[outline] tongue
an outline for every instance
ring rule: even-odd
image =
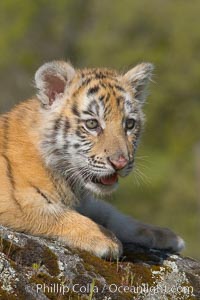
[[[117,174],[116,173],[111,176],[102,178],[101,179],[101,183],[105,185],[112,185],[117,182],[118,178]]]

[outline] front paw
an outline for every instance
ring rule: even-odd
[[[185,243],[183,239],[168,228],[152,227],[152,231],[154,238],[153,248],[162,249],[167,249],[173,252],[179,252],[183,250],[185,246]]]
[[[167,228],[163,228],[155,226],[149,225],[141,225],[136,232],[136,236],[138,243],[144,246],[149,248],[153,248],[163,250],[168,250],[172,252],[180,252],[185,246],[184,240],[179,236],[174,233],[174,232]],[[135,236],[134,239],[135,241]]]
[[[185,246],[185,244],[182,238],[177,235],[172,231],[169,229],[142,223],[139,222],[130,218],[128,218],[124,227],[125,231],[124,229],[121,233],[120,239],[124,242],[134,243],[138,244],[147,248],[153,248],[163,250],[169,250],[173,252],[180,252]]]
[[[87,251],[101,258],[109,259],[114,260],[118,259],[122,254],[123,251],[122,244],[112,232],[99,225],[98,226],[93,224],[94,225],[89,227],[86,233],[85,227],[83,231],[82,230],[78,231],[76,229],[76,234],[69,236],[62,237],[61,240],[63,241],[69,246],[73,248],[77,248],[78,249]]]
[[[123,250],[122,244],[121,243],[113,233],[109,231],[102,227],[102,232],[101,234],[97,236],[95,235],[91,235],[88,241],[87,250],[100,258],[111,259],[117,260],[122,254]]]

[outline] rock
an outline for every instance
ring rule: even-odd
[[[124,245],[124,257],[119,261],[115,262],[102,260],[86,252],[79,251],[70,249],[64,245],[56,241],[15,232],[9,229],[0,226],[0,234],[1,238],[0,249],[0,299],[7,300],[30,300],[35,299],[40,300],[57,299],[61,300],[66,299],[118,299],[136,299],[138,300],[143,299],[148,300],[153,299],[200,299],[200,262],[187,257],[184,258],[178,255],[171,255],[168,253],[155,250],[148,250],[132,244],[128,244]]]

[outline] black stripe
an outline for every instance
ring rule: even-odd
[[[69,130],[70,128],[70,123],[68,118],[66,116],[65,120],[65,124],[64,129],[65,127],[65,132]]]
[[[77,152],[83,154],[84,153],[88,154],[89,149],[85,150],[82,150],[82,149]]]
[[[98,84],[105,89],[107,88],[105,87],[107,87],[105,83],[101,82]]]
[[[102,102],[105,97],[105,95],[103,95],[99,97],[99,101]]]
[[[19,209],[22,211],[22,208],[15,196],[15,181],[13,175],[13,173],[10,160],[8,158],[5,154],[2,154],[2,157],[5,159],[6,163],[7,171],[7,175],[9,179],[11,186],[11,190],[10,194],[12,199],[13,200],[15,201]]]
[[[105,111],[104,113],[108,115],[111,113],[112,109],[112,107],[110,106],[108,106]]]
[[[91,82],[93,78],[85,78],[87,79],[83,80],[81,85],[76,89],[74,93],[73,93],[71,98],[76,98],[80,91]]]
[[[82,86],[88,85],[91,81],[93,78],[87,78],[87,79],[83,81],[81,87],[79,88],[82,88]]]
[[[58,132],[57,131],[61,128],[61,117],[57,118],[54,124],[54,131]]]
[[[116,98],[117,102],[117,105],[120,106],[120,103],[125,101],[123,97],[121,96],[120,96]]]
[[[4,121],[3,125],[4,129],[4,135],[3,146],[3,150],[6,151],[7,151],[8,142],[8,138],[9,124],[9,120],[8,116],[4,116],[3,121]]]
[[[103,166],[92,164],[90,164],[90,166],[97,170],[99,169],[103,170],[104,169],[105,171],[105,165]]]
[[[64,153],[63,149],[64,151],[63,147],[62,149],[56,148],[55,148],[51,151],[51,155],[52,154],[58,157],[58,156],[62,157]]]
[[[112,109],[113,108],[109,105],[107,105],[104,110],[104,117],[106,120],[106,116],[109,115]]]
[[[113,85],[110,83],[108,83],[108,87],[111,89],[113,89]]]
[[[82,146],[89,146],[90,145],[91,147],[92,143],[89,141],[87,141],[83,143],[82,142]]]
[[[82,137],[83,137],[83,140],[85,138],[85,134],[87,135],[88,135],[88,131],[83,127],[85,126],[79,126],[78,129],[82,132],[80,133],[84,134]]]
[[[101,71],[95,74],[95,79],[103,79],[109,76],[104,75]]]
[[[72,107],[72,113],[78,117],[80,117],[80,111],[79,113],[77,105],[75,102]]]
[[[77,143],[72,146],[76,149],[78,149],[80,146],[80,144]]]
[[[105,102],[106,103],[109,101],[110,97],[110,93],[108,93],[106,97]]]
[[[11,185],[11,197],[16,203],[20,210],[22,210],[21,206],[18,202],[15,196],[15,182],[13,173],[12,166],[7,154],[8,147],[8,143],[9,137],[8,139],[9,133],[9,120],[8,116],[5,116],[4,119],[4,133],[3,150],[2,157],[5,159],[7,168],[7,175]]]
[[[37,187],[32,185],[32,186],[37,192],[39,194],[48,202],[46,203],[52,204],[52,203],[46,195]]]
[[[88,96],[96,94],[99,90],[99,86],[97,85],[93,87],[92,87],[88,90],[87,95]]]
[[[115,88],[120,91],[125,92],[124,88],[119,85],[115,85]]]
[[[82,138],[86,137],[80,133],[83,133],[81,132],[81,128],[80,128],[76,130],[76,135],[81,138]]]
[[[92,116],[94,116],[94,113],[91,111],[85,111],[85,110],[81,113],[86,114]]]
[[[69,150],[69,142],[67,141],[65,141],[65,143],[62,148],[64,149],[62,150],[66,150],[64,151]]]
[[[15,190],[15,182],[12,171],[11,163],[7,156],[4,154],[2,154],[2,157],[5,159],[7,167],[7,175],[9,179],[13,189]]]
[[[49,136],[49,140],[47,140],[51,143],[49,144],[56,144],[57,140],[56,141],[58,131],[60,130],[61,126],[61,117],[60,117],[56,119],[53,125],[53,130]]]
[[[97,115],[99,115],[99,111],[100,109],[98,104],[96,100],[92,100],[88,106],[87,111],[92,112],[93,112]]]

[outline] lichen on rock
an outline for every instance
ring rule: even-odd
[[[84,251],[70,249],[60,242],[16,232],[4,227],[0,226],[0,299],[7,300],[24,300],[31,299],[44,300],[53,299],[57,300],[72,299],[118,299],[157,300],[178,299],[200,299],[200,262],[194,260],[190,258],[183,258],[178,255],[171,255],[168,253],[155,250],[148,250],[132,244],[128,244],[124,245],[124,256],[117,262],[103,260]]]

